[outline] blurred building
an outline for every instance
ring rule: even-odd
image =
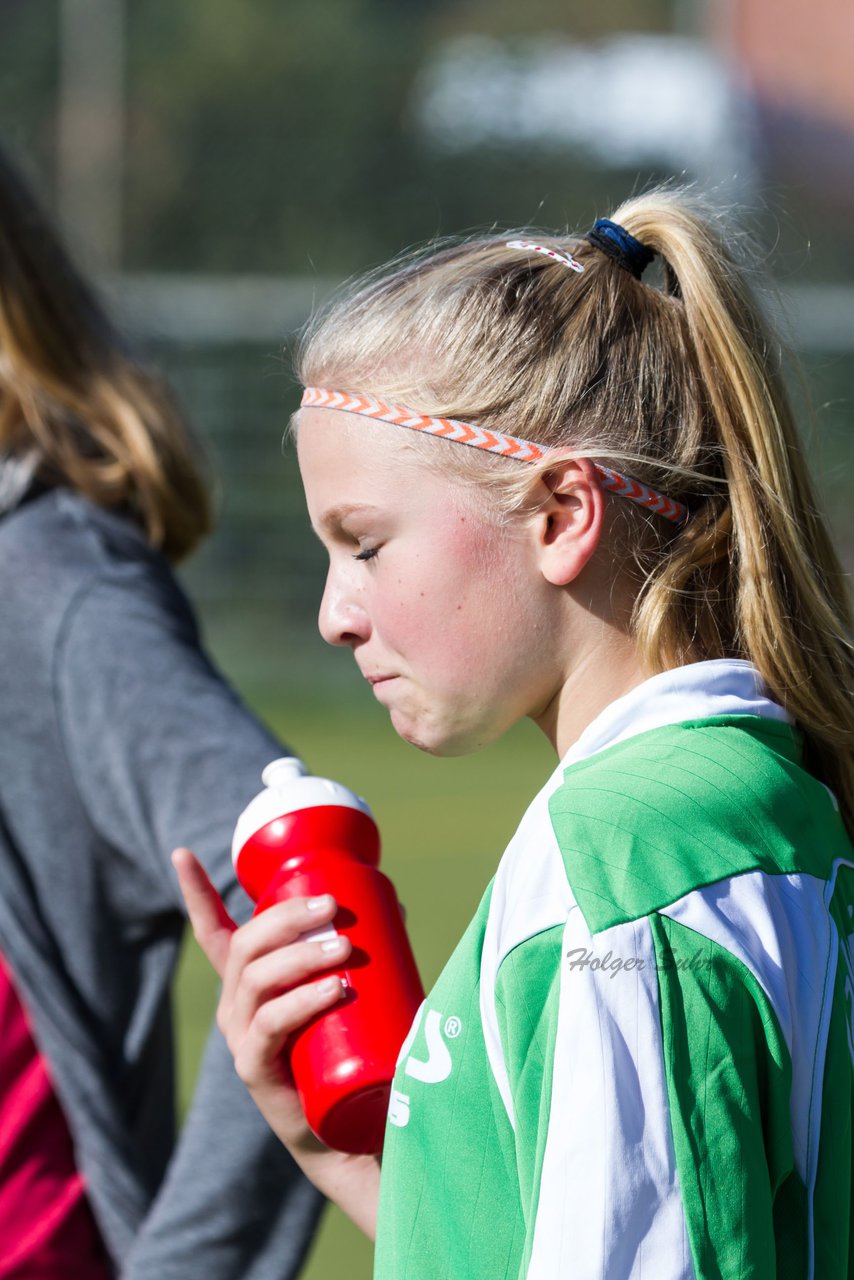
[[[551,31],[507,38],[469,33],[439,45],[426,60],[414,88],[415,114],[423,134],[432,145],[447,152],[475,152],[486,147],[499,147],[509,154],[538,150],[556,158],[585,156],[600,168],[639,169],[687,174],[726,188],[737,187],[741,197],[752,188],[754,168],[751,105],[725,51],[692,34],[624,32],[584,42]]]
[[[854,206],[854,14],[853,0],[786,0],[714,0],[706,9],[717,44],[733,66],[737,67],[753,102],[765,166],[772,179],[810,181],[814,196],[849,209]]]

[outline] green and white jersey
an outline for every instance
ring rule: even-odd
[[[801,737],[781,708],[766,699],[751,664],[724,660],[696,664],[654,677],[608,707],[584,733],[528,809],[472,922],[418,1015],[399,1057],[384,1149],[375,1274],[379,1280],[726,1280],[836,1280],[854,1275],[849,1248],[852,1147],[852,1045],[854,1041],[854,854],[830,791],[800,767]]]

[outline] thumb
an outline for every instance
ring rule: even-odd
[[[195,938],[220,978],[223,977],[232,935],[237,927],[227,911],[219,894],[209,878],[203,866],[189,849],[179,848],[172,853],[172,859]]]

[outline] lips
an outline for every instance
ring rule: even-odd
[[[365,677],[369,684],[373,686],[397,678],[392,675],[378,675],[366,675]]]

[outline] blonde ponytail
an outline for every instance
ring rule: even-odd
[[[728,636],[734,653],[753,660],[773,696],[788,709],[805,732],[811,765],[837,793],[850,826],[854,809],[854,734],[851,620],[844,575],[816,503],[772,345],[757,308],[745,288],[744,277],[710,222],[682,197],[662,192],[626,203],[614,218],[665,260],[665,288],[682,303],[699,376],[698,393],[706,400],[720,436],[720,451],[728,498],[711,498],[666,549],[638,601],[636,616],[640,641],[659,666],[669,665],[688,645],[714,657],[704,641],[715,629],[715,613],[722,615],[721,640]],[[703,601],[704,624],[698,632],[696,599]]]

